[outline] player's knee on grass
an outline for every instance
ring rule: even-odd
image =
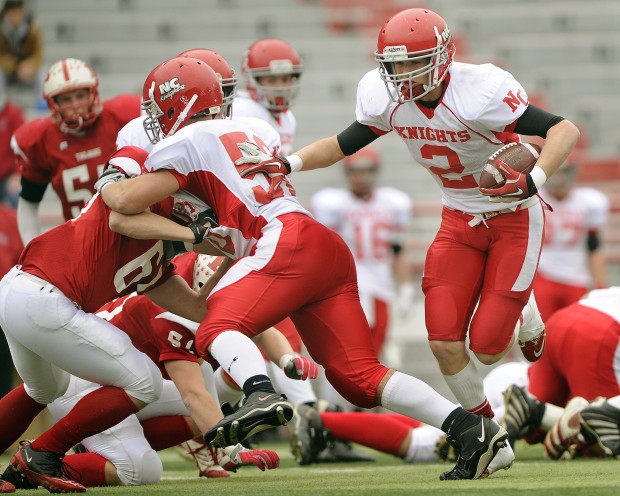
[[[154,450],[148,450],[137,453],[128,453],[128,457],[126,461],[121,463],[117,461],[115,464],[118,476],[123,485],[130,486],[154,484],[159,482],[163,473],[163,466],[160,458]]]

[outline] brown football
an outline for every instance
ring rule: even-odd
[[[526,173],[530,172],[536,163],[539,157],[541,149],[539,145],[527,143],[509,143],[501,148],[489,157],[480,176],[479,185],[483,188],[493,189],[503,186],[505,182],[505,178],[503,174],[492,166],[497,160],[501,160],[516,171]]]

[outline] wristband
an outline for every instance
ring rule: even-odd
[[[290,166],[291,172],[297,172],[302,170],[303,164],[302,158],[295,154],[285,157],[288,161]]]
[[[530,173],[531,178],[538,191],[544,184],[547,180],[547,175],[543,169],[539,166],[535,166]]]
[[[287,354],[283,354],[279,360],[279,365],[281,369],[284,369],[285,367],[290,361],[291,360],[295,358],[293,355]]]

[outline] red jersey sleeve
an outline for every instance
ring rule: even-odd
[[[48,127],[53,125],[49,118],[43,118],[27,122],[21,126],[15,131],[12,142],[12,148],[16,158],[17,164],[21,171],[22,176],[32,182],[40,184],[47,184],[51,181],[53,174],[52,168],[46,157],[45,148],[46,138],[45,134]]]
[[[117,117],[118,121],[124,125],[135,118],[141,116],[141,98],[139,95],[129,94],[122,94],[109,99],[103,102],[104,107]]]

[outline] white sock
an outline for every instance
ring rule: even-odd
[[[381,406],[393,411],[418,420],[426,424],[431,425],[440,429],[443,423],[450,413],[455,410],[458,406],[446,399],[424,382],[414,377],[396,371],[385,385],[381,399]]]
[[[252,340],[240,332],[236,331],[225,331],[217,336],[213,341],[210,348],[210,353],[241,388],[249,378],[259,375],[267,375],[264,359],[259,350]]]
[[[486,397],[484,392],[483,381],[481,376],[477,370],[476,366],[471,359],[466,367],[456,374],[452,375],[444,375],[444,379],[457,400],[465,410],[469,410],[478,407],[486,401]]]
[[[282,369],[277,365],[272,362],[267,362],[267,368],[275,390],[286,395],[288,400],[294,404],[305,403],[317,402],[317,397],[314,391],[310,380],[297,380],[287,377]]]
[[[431,426],[426,425],[418,428],[412,429],[412,440],[404,459],[404,461],[411,463],[416,462],[430,462],[437,461],[438,457],[435,451],[436,445],[440,438],[445,435],[441,430]]]
[[[236,404],[239,401],[243,394],[243,391],[234,388],[229,385],[225,380],[222,373],[223,369],[220,367],[214,372],[214,376],[215,384],[220,405],[224,403],[229,403],[231,406]]]
[[[550,430],[557,422],[564,412],[564,408],[549,403],[545,403],[545,411],[542,418],[540,428],[546,431]]]

